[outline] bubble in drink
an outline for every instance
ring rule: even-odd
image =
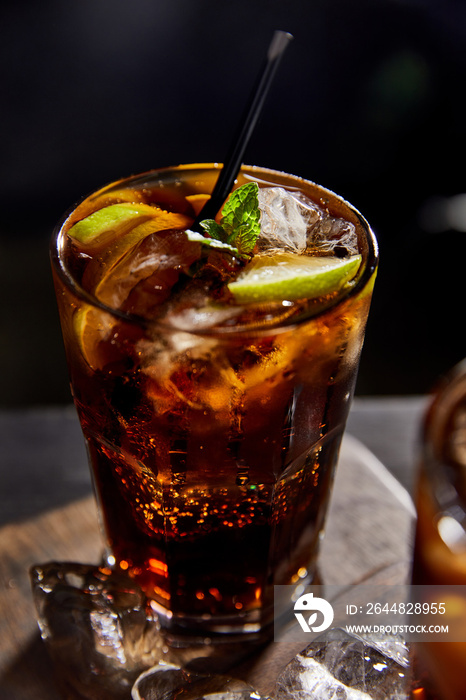
[[[232,195],[215,221],[207,222],[205,236],[188,232],[216,182],[218,166],[183,166],[138,176],[109,186],[84,201],[61,227],[53,266],[74,397],[87,443],[102,516],[109,561],[137,580],[171,630],[203,634],[252,633],[262,631],[273,619],[273,585],[312,581],[342,434],[352,396],[376,265],[375,240],[359,215],[334,195],[298,178],[255,168],[243,167]],[[108,223],[106,208],[121,203],[135,205],[133,222],[126,210],[123,223],[112,218],[113,235],[88,225],[95,212]],[[234,285],[264,257],[273,279],[258,280],[236,299]],[[292,256],[300,275],[289,263],[284,282],[277,283],[276,266],[285,264],[280,256]],[[283,222],[293,206],[303,220],[283,230]],[[276,202],[286,215],[275,226]],[[267,212],[257,209],[267,200]]]

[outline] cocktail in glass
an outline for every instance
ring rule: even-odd
[[[262,168],[243,166],[234,187],[258,183],[262,232],[246,261],[225,246],[207,244],[200,233],[187,233],[214,186],[221,166],[201,163],[153,171],[111,184],[87,198],[58,226],[52,248],[53,271],[73,394],[86,442],[105,537],[107,566],[126,571],[139,582],[165,625],[176,633],[218,635],[258,633],[273,622],[273,585],[308,583],[316,576],[316,561],[343,431],[353,393],[377,263],[377,244],[362,216],[337,195],[300,178]],[[275,285],[276,272],[311,257],[335,270],[309,289],[307,268]],[[252,253],[271,268],[243,283]],[[91,222],[75,237],[72,227],[80,221]]]

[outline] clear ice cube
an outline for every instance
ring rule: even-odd
[[[260,252],[271,252],[275,250],[283,250],[300,254],[313,250],[323,254],[357,254],[359,251],[356,231],[352,223],[339,218],[334,218],[301,192],[288,190],[281,187],[267,187],[259,189],[259,206],[261,210],[261,233],[257,242]]]
[[[291,661],[277,680],[273,696],[275,700],[360,700],[408,700],[410,696],[407,662],[400,663],[399,640],[393,640],[393,649],[386,639],[382,645],[347,633],[340,629],[333,629],[317,638],[302,652]]]
[[[198,243],[189,241],[183,231],[173,230],[165,230],[149,234],[132,248],[115,264],[107,269],[94,290],[99,299],[113,308],[121,309],[127,312],[147,316],[158,314],[160,305],[168,299],[173,287],[178,281],[181,274],[188,271],[192,263],[199,259],[201,248]]]
[[[235,318],[242,311],[237,307],[222,306],[217,306],[213,305],[206,305],[198,307],[184,308],[179,311],[175,310],[166,314],[166,318],[171,327],[184,331],[191,332],[197,332],[209,329],[216,325],[220,325]]]
[[[213,673],[218,674],[237,663],[254,650],[254,644],[246,645],[242,642],[216,644],[203,637],[172,638],[169,630],[162,626],[150,602],[136,583],[121,572],[91,565],[52,562],[32,567],[30,574],[41,634],[55,668],[56,680],[66,700],[129,700],[133,697],[148,699],[158,697],[153,688],[158,688],[156,671],[170,669],[171,673],[164,676],[164,700],[180,696],[180,684],[195,695],[183,692],[185,700],[209,693],[217,694],[215,700],[260,700],[259,695],[247,684],[224,677],[206,675]],[[140,695],[131,695],[133,685],[140,678],[136,686]],[[169,694],[170,688],[177,689],[173,694]]]
[[[284,249],[296,253],[303,253],[307,246],[307,231],[317,224],[322,216],[318,207],[300,193],[286,190],[280,187],[268,187],[259,190],[259,206],[261,210],[261,231],[258,243],[260,250]]]
[[[94,566],[64,563],[51,563],[34,567],[31,572],[34,599],[38,614],[40,630],[56,670],[57,679],[67,698],[85,698],[91,700],[128,700],[133,683],[143,670],[151,667],[163,657],[166,649],[158,621],[148,613],[144,594],[134,581],[121,574],[117,574]]]
[[[137,680],[132,690],[132,700],[200,700],[204,698],[214,700],[261,700],[260,695],[248,684],[242,681],[224,676],[193,673],[171,664],[162,663],[143,673]]]
[[[355,228],[352,223],[340,218],[334,218],[325,212],[319,224],[308,231],[308,250],[317,250],[323,254],[337,254],[340,258],[344,255],[355,255],[359,253],[358,241]]]

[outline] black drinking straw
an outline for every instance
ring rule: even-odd
[[[286,48],[293,37],[290,33],[278,30],[275,31],[267,52],[266,60],[255,87],[252,92],[248,106],[240,123],[240,127],[235,138],[232,143],[229,151],[210,198],[206,203],[199,214],[192,228],[198,231],[199,221],[206,219],[213,219],[229,194],[240,169],[246,148],[256,125],[278,65]]]

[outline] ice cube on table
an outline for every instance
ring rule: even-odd
[[[65,563],[50,563],[35,566],[31,571],[34,601],[37,609],[40,629],[56,670],[57,679],[67,698],[85,698],[91,700],[128,700],[133,683],[143,670],[151,667],[163,657],[165,652],[165,641],[160,634],[160,627],[157,619],[147,614],[145,596],[137,584],[128,577],[93,566]]]
[[[317,251],[321,253],[334,253],[340,256],[346,254],[355,254],[359,252],[356,230],[351,222],[332,216],[301,192],[289,190],[277,186],[260,188],[258,194],[261,213],[261,231],[257,244],[261,252],[283,250],[298,253]]]
[[[354,635],[347,634],[343,629],[333,629],[316,639],[290,662],[277,680],[273,696],[275,700],[347,700],[409,700],[410,694],[409,686],[410,682],[409,672],[407,665],[399,663],[399,640],[394,640],[393,651],[387,643],[383,646],[385,653],[380,652],[379,645]]]
[[[172,664],[162,663],[143,673],[137,680],[132,688],[132,700],[200,700],[204,698],[214,700],[261,700],[260,695],[248,684],[242,681],[224,676],[193,673]]]
[[[122,572],[92,565],[63,562],[51,562],[32,567],[30,574],[41,634],[53,663],[58,684],[66,700],[129,700],[140,697],[146,700],[158,697],[157,670],[170,668],[173,673],[164,676],[163,699],[180,698],[180,686],[183,686],[183,700],[189,700],[215,693],[215,700],[260,700],[260,696],[248,684],[218,675],[242,659],[256,648],[253,643],[236,642],[216,644],[203,637],[193,637],[173,640],[158,618],[149,601],[136,583]],[[140,694],[131,696],[133,685],[141,678],[136,685]],[[173,695],[167,694],[171,687],[175,690]],[[190,671],[180,670],[189,666]]]

